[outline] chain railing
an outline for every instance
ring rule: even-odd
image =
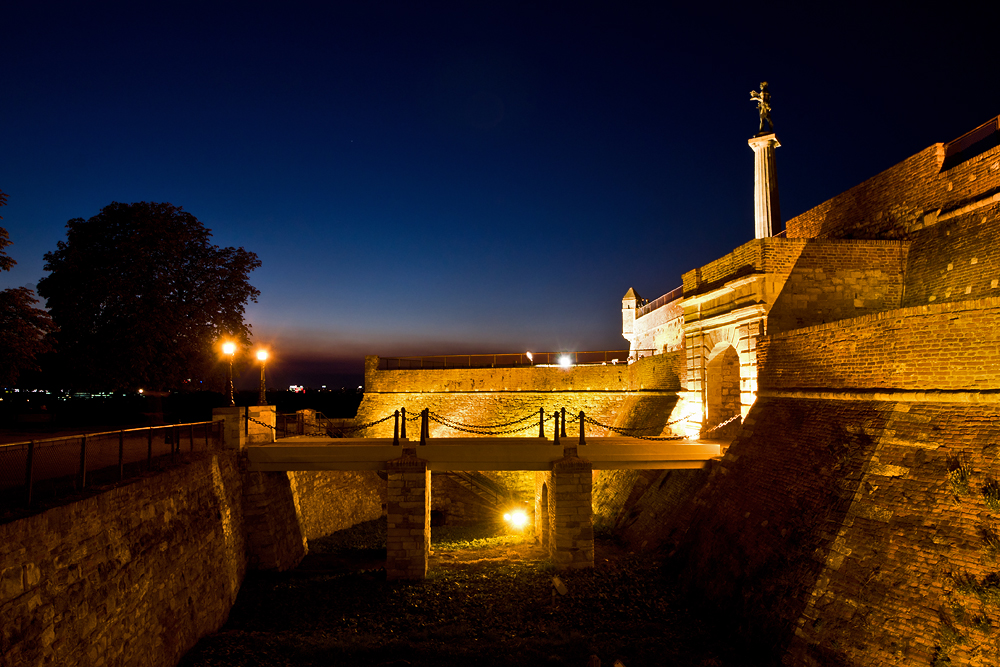
[[[221,420],[129,429],[32,440],[23,442],[0,445],[0,506],[5,509],[26,506],[82,492],[89,488],[111,484],[155,470],[163,469],[198,452],[204,452],[222,448],[223,428]]]
[[[691,420],[690,416],[684,417],[658,425],[627,427],[605,424],[587,416],[582,411],[577,415],[567,414],[566,408],[547,413],[543,407],[512,420],[488,424],[469,424],[453,419],[427,408],[419,411],[407,411],[405,407],[368,422],[343,428],[341,432],[360,432],[394,418],[394,440],[398,444],[400,438],[407,439],[406,423],[420,421],[418,437],[422,443],[429,437],[429,423],[433,422],[450,430],[480,436],[503,436],[521,433],[538,427],[538,437],[545,437],[545,425],[555,419],[556,437],[566,438],[566,424],[579,424],[581,420],[586,424],[623,436],[646,440],[684,440],[690,437],[685,435],[654,436],[642,434],[651,431],[660,431],[669,426]],[[724,427],[741,418],[739,413],[710,428],[701,430],[698,437],[702,438]],[[327,430],[318,429],[309,433],[296,432],[297,435],[329,437],[344,437],[331,435]],[[252,418],[246,418],[253,423],[273,429],[275,427]]]

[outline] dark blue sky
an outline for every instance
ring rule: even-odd
[[[212,230],[216,244],[242,246],[258,254],[264,265],[251,276],[262,295],[247,311],[256,339],[273,347],[275,383],[339,383],[336,372],[360,370],[363,355],[621,348],[619,300],[630,286],[651,299],[679,285],[681,275],[752,238],[753,154],[745,142],[758,128],[749,92],[766,78],[773,96],[782,213],[792,217],[937,141],[949,141],[1000,112],[995,35],[997,12],[966,11],[957,2],[903,14],[843,5],[769,13],[702,2],[680,12],[658,3],[590,5],[499,2],[435,3],[336,2],[328,6],[237,3],[72,3],[21,3],[5,8],[0,46],[0,187],[10,198],[2,213],[18,267],[0,277],[0,288],[35,283],[44,274],[42,255],[62,240],[67,219],[92,216],[111,201],[166,201],[184,207]]]

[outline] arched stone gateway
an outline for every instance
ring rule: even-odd
[[[739,356],[735,348],[726,341],[716,345],[709,355],[706,367],[706,417],[703,430],[711,429],[741,413],[740,364]],[[731,425],[714,432],[713,437],[725,437],[731,431],[738,430],[739,424],[738,420]]]

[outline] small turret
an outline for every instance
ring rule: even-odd
[[[623,337],[631,343],[634,330],[635,313],[636,309],[642,302],[641,297],[635,292],[633,288],[629,288],[622,300],[622,331]]]

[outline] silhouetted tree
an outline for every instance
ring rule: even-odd
[[[33,291],[25,287],[0,290],[0,386],[12,386],[23,371],[38,370],[36,362],[37,356],[52,349],[48,335],[56,328],[47,312],[34,306],[38,302]],[[3,250],[11,244],[7,230],[0,226],[0,271],[8,271],[17,262]],[[0,206],[6,205],[7,195],[0,190]]]
[[[250,325],[243,320],[247,301],[256,301],[260,292],[249,283],[249,273],[261,265],[256,255],[241,248],[211,246],[210,231],[192,215],[168,203],[113,203],[85,222],[81,217],[67,221],[67,241],[59,241],[57,250],[44,255],[49,275],[38,282],[38,293],[45,298],[53,318],[60,329],[58,362],[72,386],[108,389],[160,389],[196,387],[218,361],[219,343],[225,337],[245,346],[249,344]]]

